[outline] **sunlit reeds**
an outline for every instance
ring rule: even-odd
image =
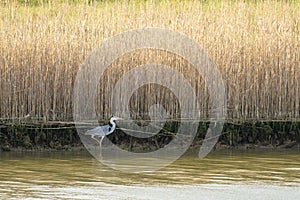
[[[214,2],[184,1],[108,2],[88,4],[84,1],[77,3],[57,3],[50,1],[41,6],[29,7],[8,1],[0,10],[0,117],[9,119],[25,117],[28,113],[33,117],[42,118],[46,121],[53,120],[67,121],[72,120],[72,101],[73,83],[80,65],[87,57],[91,51],[99,45],[106,38],[127,30],[144,27],[158,27],[167,28],[187,35],[199,43],[208,53],[215,62],[225,81],[227,93],[228,120],[299,120],[300,113],[300,4],[297,0],[292,2],[268,1],[255,3],[239,1],[235,2],[229,1]],[[209,112],[209,98],[201,76],[189,75],[192,67],[176,56],[156,51],[133,52],[122,58],[108,71],[101,81],[108,83],[113,83],[127,70],[131,67],[151,60],[160,61],[173,67],[185,75],[196,89],[200,99],[201,116],[207,116]],[[132,110],[137,113],[147,112],[147,101],[142,101],[155,90],[161,90],[159,96],[164,99],[167,109],[176,113],[178,105],[169,91],[164,89],[154,89],[150,86],[143,89],[139,98],[133,100]],[[99,115],[109,114],[110,108],[106,108],[105,95],[110,88],[106,83],[107,87],[99,89],[100,93],[97,102]]]

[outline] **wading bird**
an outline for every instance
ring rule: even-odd
[[[108,135],[114,132],[116,128],[116,120],[121,120],[123,119],[115,116],[112,116],[110,119],[110,124],[102,126],[97,126],[96,128],[89,130],[85,132],[85,136],[86,135],[92,136],[90,137],[95,140],[99,143],[100,149],[101,151],[101,147],[102,141],[106,135]],[[99,137],[100,140],[99,140],[96,138],[94,137]]]

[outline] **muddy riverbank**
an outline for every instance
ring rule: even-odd
[[[58,123],[44,124],[38,123],[34,124],[24,123],[2,123],[0,125],[0,151],[46,151],[61,150],[66,151],[83,150],[84,147],[73,123]],[[276,122],[261,122],[225,123],[223,130],[218,142],[215,147],[217,149],[245,149],[268,148],[300,148],[300,122]],[[119,129],[114,133],[108,136],[111,141],[124,149],[135,152],[143,152],[152,151],[161,148],[170,142],[175,135],[169,133],[176,131],[178,124],[172,125],[169,124],[167,128],[168,132],[161,132],[150,138],[144,139],[136,138],[127,135]],[[201,145],[205,136],[208,127],[208,123],[199,123],[198,132],[190,148],[191,150],[198,149]]]

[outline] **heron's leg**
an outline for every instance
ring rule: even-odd
[[[101,149],[101,145],[104,138],[104,136],[102,136],[100,140],[100,147]]]
[[[97,142],[98,143],[100,142],[94,137],[96,136],[92,135],[91,138]]]
[[[100,146],[101,149],[100,141],[96,138],[95,139],[95,135],[92,135],[91,138],[97,142]]]
[[[102,142],[105,136],[102,136],[99,142],[100,154],[100,159],[102,159]]]
[[[96,140],[94,135],[91,136],[92,139],[98,141]]]

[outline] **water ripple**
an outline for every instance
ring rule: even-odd
[[[299,151],[290,151],[274,152],[215,152],[205,159],[200,160],[196,157],[188,156],[181,158],[169,166],[157,172],[133,174],[116,171],[102,165],[85,152],[70,153],[22,153],[18,154],[12,153],[0,153],[0,199],[39,199],[97,199],[100,195],[102,199],[154,199],[157,190],[167,194],[174,199],[181,199],[181,189],[188,189],[190,193],[190,197],[195,197],[191,194],[202,194],[207,195],[212,192],[216,195],[221,192],[225,192],[226,189],[230,189],[228,196],[234,198],[234,193],[241,198],[243,197],[239,189],[256,193],[260,192],[271,195],[277,193],[290,196],[300,191],[300,162]],[[274,199],[280,199],[279,196],[274,196]]]

